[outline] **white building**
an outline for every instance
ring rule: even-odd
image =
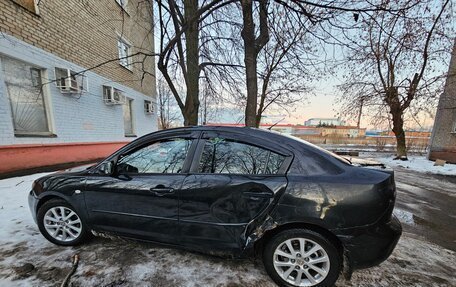
[[[154,59],[148,59],[149,74],[144,85],[137,82],[142,76],[132,54],[140,50],[138,43],[148,43],[145,49],[153,52],[153,35],[143,34],[132,24],[139,22],[132,9],[142,1],[129,1],[130,8],[131,28],[120,36],[115,26],[93,28],[97,20],[90,16],[87,11],[78,11],[79,26],[68,26],[59,19],[77,6],[79,1],[71,0],[64,5],[47,1],[44,7],[19,7],[11,1],[1,1],[0,6],[0,160],[0,175],[46,166],[58,165],[71,162],[85,162],[104,157],[135,138],[157,130],[157,116],[154,110],[155,94]],[[115,0],[105,0],[93,3],[94,14],[121,17],[120,13],[126,9]],[[114,60],[95,70],[91,67],[108,59]],[[51,29],[71,30],[65,32],[66,40]],[[152,26],[152,19],[146,15],[145,23]],[[67,47],[69,41],[74,44]]]
[[[311,118],[303,123],[306,126],[314,126],[325,125],[330,126],[328,125],[339,126],[344,126],[345,124],[345,122],[338,118]]]

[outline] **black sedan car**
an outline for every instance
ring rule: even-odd
[[[268,273],[279,286],[332,286],[343,269],[348,276],[353,270],[378,265],[391,254],[401,234],[401,225],[392,213],[396,194],[393,172],[386,169],[355,166],[345,159],[299,139],[264,130],[247,128],[211,127],[188,127],[155,132],[135,140],[101,162],[83,171],[51,174],[35,181],[29,197],[30,208],[41,232],[49,241],[59,245],[73,245],[83,243],[94,232],[113,234],[175,246],[206,253],[239,257],[260,255]]]

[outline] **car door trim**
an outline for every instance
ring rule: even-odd
[[[114,211],[98,210],[92,210],[92,212],[105,213],[110,214],[123,215],[136,217],[147,218],[158,219],[165,220],[178,221],[178,218],[171,218],[156,216],[146,215],[131,213],[118,212]]]
[[[248,222],[244,223],[230,223],[214,222],[202,221],[192,220],[180,219],[180,222],[190,223],[203,224],[219,226],[245,226],[249,223]]]

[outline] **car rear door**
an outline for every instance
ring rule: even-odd
[[[178,243],[178,192],[186,175],[185,171],[189,169],[192,152],[196,147],[199,133],[188,133],[156,139],[133,147],[121,155],[116,164],[116,171],[112,176],[95,174],[87,178],[86,189],[84,193],[88,213],[91,224],[98,230],[113,232],[124,235],[167,243]]]
[[[190,172],[186,177],[179,192],[179,226],[181,239],[184,244],[193,248],[205,248],[212,246],[217,250],[237,253],[241,251],[245,244],[246,239],[245,232],[249,224],[269,211],[275,200],[285,189],[287,185],[286,171],[291,161],[291,155],[277,150],[269,149],[273,145],[261,146],[252,139],[248,140],[242,139],[242,135],[238,135],[233,133],[208,131],[203,133],[195,152]]]

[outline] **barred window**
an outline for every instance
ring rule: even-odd
[[[28,134],[49,134],[50,130],[46,111],[46,107],[43,95],[41,70],[24,62],[2,56],[1,63],[5,80],[5,84],[11,108],[15,135]]]

